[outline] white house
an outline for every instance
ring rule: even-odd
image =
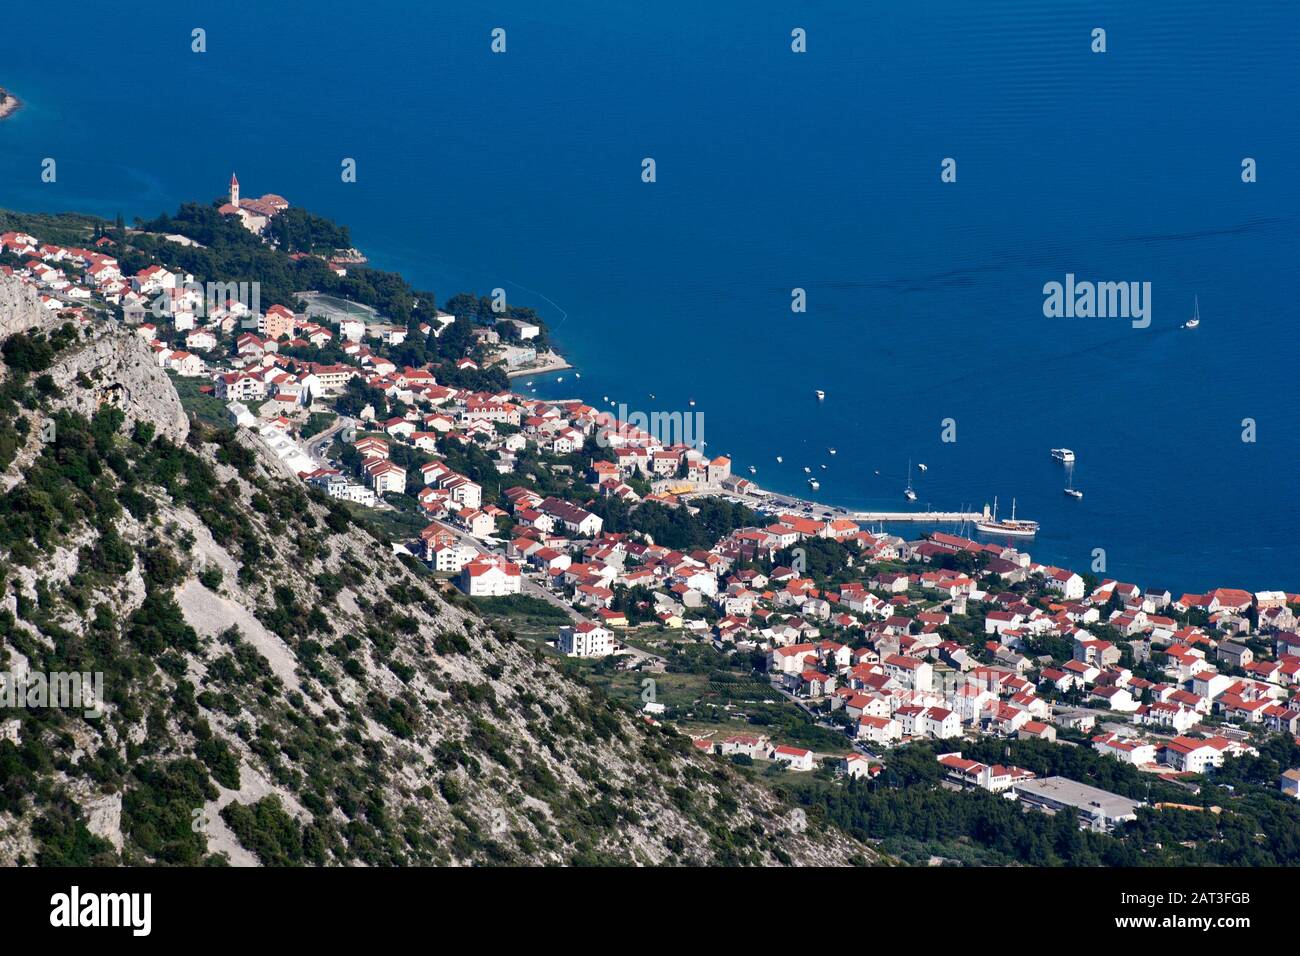
[[[363,320],[352,318],[343,318],[339,324],[339,334],[341,338],[354,342],[359,342],[366,336],[366,326]]]
[[[772,760],[785,762],[791,770],[800,771],[810,771],[814,769],[812,751],[784,745],[779,745],[773,749],[770,756]]]
[[[902,739],[902,730],[897,720],[890,718],[866,714],[862,714],[858,719],[857,738],[881,745],[887,745]]]
[[[1254,752],[1252,748],[1240,745],[1221,737],[1213,737],[1205,739],[1194,739],[1180,736],[1174,738],[1166,743],[1163,756],[1164,762],[1178,770],[1194,773],[1202,773],[1209,767],[1221,767],[1225,756],[1246,752]]]
[[[1294,769],[1288,769],[1281,774],[1279,780],[1279,788],[1284,794],[1296,798],[1300,798],[1300,770]]]
[[[377,460],[365,465],[365,470],[375,494],[381,496],[388,492],[402,493],[406,486],[406,474],[404,469],[387,460]]]
[[[1136,766],[1142,766],[1154,764],[1156,756],[1156,748],[1154,744],[1138,738],[1127,737],[1112,733],[1105,733],[1092,738],[1093,749],[1099,753]]]
[[[898,654],[894,654],[886,657],[883,663],[887,674],[905,688],[920,691],[928,691],[932,689],[932,665],[928,662]]]
[[[521,593],[522,576],[518,565],[497,557],[485,555],[465,566],[461,573],[461,587],[469,596],[502,596]]]
[[[567,656],[578,657],[602,657],[613,653],[612,633],[596,623],[585,621],[573,626],[564,626],[560,628],[557,647],[559,651]]]
[[[921,727],[925,735],[937,739],[949,739],[961,735],[962,730],[960,720],[955,712],[941,707],[929,707],[922,716]]]

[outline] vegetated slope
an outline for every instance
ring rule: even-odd
[[[838,863],[875,860],[870,851],[834,830],[793,832],[784,808],[725,764],[696,755],[687,738],[646,724],[557,671],[553,663],[478,616],[463,598],[442,596],[419,564],[352,523],[341,506],[309,492],[248,436],[190,426],[173,416],[175,397],[164,372],[134,363],[135,335],[119,328],[20,333],[3,343],[8,368],[0,385],[0,437],[7,490],[0,494],[0,671],[103,672],[106,699],[100,719],[69,709],[31,708],[0,712],[0,862],[174,864],[724,863]],[[125,391],[91,377],[128,372],[139,377]],[[53,441],[41,440],[48,421],[55,422]],[[87,417],[87,395],[103,404]]]

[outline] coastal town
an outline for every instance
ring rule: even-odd
[[[229,286],[215,299],[193,274],[162,261],[124,271],[118,237],[105,234],[82,246],[59,245],[22,230],[0,233],[0,271],[36,289],[45,308],[72,323],[119,321],[134,330],[191,405],[259,444],[282,465],[283,481],[300,481],[336,503],[386,522],[396,559],[415,559],[445,586],[496,608],[547,608],[553,624],[538,640],[549,652],[601,674],[613,670],[652,688],[683,654],[697,653],[743,677],[753,694],[706,708],[641,693],[630,702],[648,723],[675,721],[702,753],[848,781],[883,773],[900,747],[930,745],[950,787],[985,790],[1051,812],[1072,807],[1083,826],[1104,832],[1134,818],[1142,800],[964,753],[990,740],[1038,742],[1091,751],[1193,794],[1199,780],[1274,736],[1300,734],[1300,593],[1226,587],[1181,594],[1035,562],[1026,542],[932,530],[908,536],[868,530],[839,510],[770,494],[733,470],[732,462],[583,401],[536,398],[526,377],[568,367],[544,342],[542,325],[507,316],[493,322],[438,308],[411,326],[391,321],[375,309],[310,290],[264,308]],[[219,215],[262,237],[291,205],[277,194],[244,199],[233,175]],[[462,346],[418,367],[394,358],[414,338],[435,351],[454,335]],[[760,714],[783,708],[819,732],[813,745]],[[365,263],[355,248],[314,255],[342,278]],[[1279,792],[1300,799],[1300,768],[1288,768],[1274,781]],[[177,249],[195,244],[187,235],[167,235]]]

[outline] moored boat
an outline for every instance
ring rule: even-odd
[[[1012,518],[1008,519],[999,519],[997,513],[997,499],[995,498],[992,516],[976,523],[976,529],[983,533],[1025,537],[1032,537],[1039,531],[1039,522],[1027,519],[1016,519],[1015,514],[1015,499],[1013,498]]]

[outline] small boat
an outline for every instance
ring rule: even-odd
[[[1071,450],[1067,448],[1055,448],[1051,450],[1051,455],[1053,459],[1059,462],[1067,464],[1075,462],[1075,453]]]
[[[756,474],[757,470],[755,466],[751,465],[748,469],[751,474]]]
[[[609,397],[608,395],[604,395],[603,397],[602,395],[602,401],[608,402],[609,401]]]
[[[1068,466],[1067,471],[1068,476],[1067,485],[1064,491],[1066,495],[1076,499],[1082,499],[1083,495],[1082,491],[1073,488],[1073,466]]]
[[[692,408],[693,407],[697,404],[696,403],[694,399],[690,399],[692,400],[689,400],[689,404]]]
[[[815,491],[819,490],[821,484],[814,478],[809,478],[809,485],[812,490]]]
[[[1199,303],[1198,296],[1194,296],[1194,316],[1185,323],[1184,324],[1183,328],[1194,329],[1198,327],[1200,323],[1199,312]]]
[[[811,473],[811,468],[807,466],[804,466],[804,469],[805,473]]]
[[[559,376],[556,380],[557,383],[563,382],[564,378],[563,376]]]
[[[580,379],[581,378],[581,374],[577,372],[574,373],[576,379]]]
[[[829,447],[828,452],[831,456],[835,456],[837,453],[837,449],[833,447]]]
[[[776,457],[776,461],[779,465],[779,463],[783,463],[783,457],[779,455],[777,456]]]
[[[928,466],[923,463],[918,463],[917,468],[922,472],[928,471]]]
[[[1033,537],[1039,530],[1038,522],[1026,519],[1015,519],[1015,499],[1013,499],[1012,518],[999,520],[997,514],[997,499],[995,498],[992,516],[976,523],[976,529],[985,533],[1024,537]]]
[[[825,470],[828,466],[824,463],[820,465],[821,468]]]
[[[825,396],[825,392],[820,389],[816,389],[815,393],[818,400],[824,400]]]
[[[905,499],[911,502],[917,501],[917,495],[912,487],[911,470],[911,462],[909,459],[908,472],[908,480],[904,495]]]

